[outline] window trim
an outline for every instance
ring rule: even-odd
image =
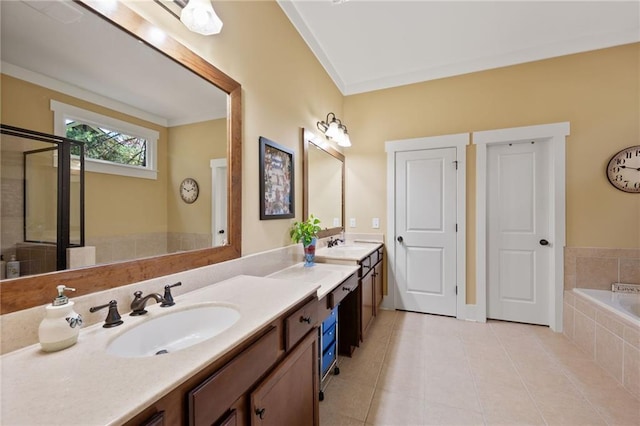
[[[54,135],[66,137],[66,120],[75,120],[95,126],[104,127],[134,136],[143,138],[147,140],[147,166],[137,166],[120,164],[103,160],[85,158],[85,171],[157,180],[157,142],[159,138],[159,132],[154,130],[80,108],[57,101],[51,99],[50,108],[54,114]]]

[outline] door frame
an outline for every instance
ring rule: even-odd
[[[220,225],[220,218],[224,216],[225,210],[227,210],[227,197],[221,195],[226,188],[227,182],[222,183],[220,177],[228,174],[227,163],[227,159],[225,158],[210,159],[211,177],[212,182],[211,207],[211,223],[212,247],[218,247],[219,235],[216,229],[218,229]],[[229,218],[227,213],[227,222],[224,227],[226,232],[222,241],[226,240],[228,243],[228,224]]]
[[[435,149],[442,148],[455,148],[458,163],[456,211],[456,221],[458,225],[458,231],[456,237],[456,271],[458,292],[457,292],[456,315],[457,319],[466,319],[466,189],[466,147],[470,141],[470,133],[448,135],[398,140],[384,142],[387,155],[387,228],[386,232],[387,268],[387,295],[383,298],[382,307],[386,309],[396,309],[396,298],[397,287],[395,276],[396,267],[395,262],[395,161],[397,152]]]
[[[566,201],[565,196],[566,138],[570,133],[570,122],[556,123],[476,132],[472,133],[473,142],[476,146],[476,266],[477,322],[487,322],[487,285],[486,281],[487,267],[487,234],[487,147],[491,145],[528,140],[543,140],[548,144],[548,157],[550,174],[549,192],[550,190],[549,208],[550,214],[549,223],[552,254],[550,260],[549,293],[549,325],[552,331],[562,332],[562,310],[564,271],[564,248],[566,241]]]

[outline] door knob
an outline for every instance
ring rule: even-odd
[[[403,242],[403,238],[402,236],[398,236],[397,239],[398,242],[401,243]]]
[[[540,245],[545,246],[549,245],[549,243],[546,239],[542,239],[539,241]]]

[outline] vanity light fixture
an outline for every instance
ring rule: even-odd
[[[191,31],[204,35],[211,35],[220,33],[223,25],[222,21],[217,15],[214,10],[210,0],[189,0],[185,7],[182,10],[180,17],[181,22]]]
[[[351,143],[347,128],[335,115],[334,113],[330,112],[327,116],[325,121],[321,121],[317,122],[317,128],[324,133],[325,137],[343,147],[350,147]]]

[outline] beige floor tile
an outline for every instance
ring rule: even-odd
[[[480,412],[481,408],[478,398],[474,382],[470,374],[458,373],[450,374],[440,371],[433,374],[427,373],[424,394],[424,400],[428,403],[437,403],[444,404],[448,406]]]
[[[467,409],[462,409],[442,404],[439,404],[428,401],[427,400],[425,410],[425,420],[424,425],[450,425],[454,426],[477,425],[483,425],[485,424],[483,416],[480,412]]]
[[[339,414],[332,410],[331,407],[324,403],[320,403],[320,426],[363,426],[366,424],[362,421],[360,421],[350,417]]]
[[[355,352],[353,358],[340,358],[341,375],[333,377],[325,391],[325,400],[320,404],[321,426],[346,425],[390,425],[464,425],[468,424],[507,425],[543,424],[554,425],[640,425],[640,401],[622,386],[583,351],[561,334],[554,333],[547,327],[492,321],[486,324],[465,322],[450,318],[397,311],[383,313],[374,321],[364,342]]]
[[[514,402],[508,405],[485,409],[484,412],[484,417],[487,425],[507,425],[511,426],[516,425],[544,425],[545,421],[535,406],[529,401],[524,401]]]
[[[366,421],[366,425],[421,425],[425,424],[425,411],[423,403],[420,399],[378,389],[375,394]]]
[[[376,388],[399,394],[402,394],[409,397],[422,398],[424,394],[425,382],[425,372],[424,368],[416,368],[410,364],[393,363],[389,364],[384,363],[377,383]]]
[[[344,380],[337,376],[332,378],[324,392],[325,399],[321,403],[324,409],[330,408],[332,413],[352,418],[356,420],[364,422],[366,418],[374,393],[374,387],[361,385],[360,384]]]

